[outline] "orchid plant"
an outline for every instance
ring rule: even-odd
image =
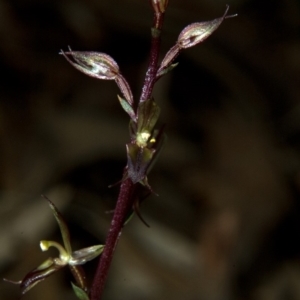
[[[64,247],[55,241],[41,241],[40,246],[43,252],[54,246],[59,252],[59,258],[49,258],[38,267],[30,272],[20,282],[12,282],[20,285],[22,295],[27,292],[38,283],[63,267],[68,266],[74,276],[76,283],[71,283],[78,298],[82,300],[97,300],[101,299],[111,261],[122,229],[132,214],[136,213],[143,221],[139,211],[139,204],[144,199],[142,190],[146,190],[147,195],[154,193],[148,181],[147,177],[159,154],[165,141],[164,127],[157,129],[156,124],[160,114],[160,109],[152,95],[153,89],[157,81],[177,66],[174,62],[182,50],[192,47],[202,42],[212,34],[222,23],[226,19],[235,15],[228,15],[228,5],[222,17],[210,21],[193,23],[184,28],[179,35],[175,44],[166,54],[159,64],[159,53],[163,21],[169,0],[150,0],[154,15],[153,25],[151,29],[151,40],[150,59],[139,101],[135,100],[128,83],[121,73],[118,65],[114,59],[105,53],[69,50],[60,52],[72,66],[86,75],[102,80],[114,80],[119,88],[121,95],[117,96],[123,110],[130,116],[129,127],[130,141],[126,144],[127,162],[123,172],[123,177],[120,182],[120,191],[105,244],[93,246],[72,252],[69,233],[67,226],[61,215],[53,203],[45,197],[57,221],[61,231]],[[81,265],[101,254],[91,289],[87,286]]]

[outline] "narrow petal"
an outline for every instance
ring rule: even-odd
[[[73,265],[69,265],[69,268],[73,276],[76,281],[76,285],[82,289],[82,290],[87,291],[88,291],[88,289],[86,280],[86,276],[83,267],[79,265],[75,266]]]
[[[81,265],[95,258],[102,253],[103,249],[104,249],[104,245],[97,245],[93,246],[81,249],[72,253],[72,257],[71,258],[69,261],[69,265]]]
[[[70,255],[72,252],[70,241],[70,236],[68,228],[61,214],[56,207],[53,202],[49,200],[46,196],[42,195],[44,198],[45,199],[47,200],[50,207],[51,208],[54,215],[60,228],[64,245],[65,248],[68,254]]]

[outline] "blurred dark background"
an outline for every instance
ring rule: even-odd
[[[210,20],[222,16],[226,3],[230,4],[230,13],[239,13],[238,17],[226,20],[216,32],[202,44],[187,50],[178,58],[179,64],[174,71],[160,80],[155,88],[155,98],[162,109],[161,124],[166,123],[168,141],[158,162],[149,176],[149,182],[160,197],[151,196],[142,206],[142,214],[152,228],[146,228],[137,217],[124,229],[112,266],[104,300],[230,300],[300,300],[300,34],[300,0],[259,1],[255,0],[210,1],[206,0],[170,0],[163,33],[162,54],[174,44],[180,31],[191,22]],[[48,257],[58,255],[54,248],[43,254],[38,247],[41,239],[61,241],[60,233],[50,210],[40,194],[45,193],[61,210],[70,227],[73,248],[77,249],[104,242],[109,223],[119,187],[108,189],[108,185],[118,181],[126,162],[125,143],[129,140],[127,115],[121,109],[116,96],[118,90],[114,82],[91,79],[72,68],[59,53],[60,49],[89,50],[108,53],[116,60],[132,88],[135,98],[139,97],[148,60],[152,15],[148,0],[67,0],[63,1],[37,0],[0,0],[0,64],[1,76],[0,101],[0,276],[17,281]],[[24,300],[60,300],[75,299],[70,287],[71,276],[66,268],[39,284],[24,296]],[[0,300],[19,299],[19,287],[1,282]],[[85,265],[90,281],[97,261]]]

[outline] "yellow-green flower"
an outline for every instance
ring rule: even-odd
[[[37,284],[45,279],[53,273],[68,265],[75,278],[77,286],[84,291],[88,291],[85,282],[85,276],[80,266],[93,259],[102,253],[104,245],[96,245],[78,250],[73,252],[71,247],[69,230],[61,214],[55,206],[47,197],[43,196],[47,201],[59,225],[63,241],[63,245],[62,245],[54,241],[41,240],[40,245],[41,251],[47,251],[51,247],[55,247],[59,252],[59,256],[55,258],[50,257],[39,266],[28,273],[27,273],[23,279],[17,282],[5,279],[6,281],[20,285],[21,293],[24,294],[27,292]]]

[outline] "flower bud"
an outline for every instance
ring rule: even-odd
[[[229,7],[228,5],[223,16],[220,18],[215,19],[211,21],[201,22],[191,24],[184,28],[180,34],[177,41],[178,46],[182,49],[185,49],[194,46],[203,41],[207,38],[218,28],[225,18],[227,14]]]
[[[119,68],[116,62],[108,55],[103,53],[93,52],[85,52],[73,51],[65,52],[61,50],[60,54],[64,56],[70,64],[80,71],[89,76],[99,79],[110,80],[114,80],[118,76],[119,72]],[[69,58],[70,55],[72,59]]]

